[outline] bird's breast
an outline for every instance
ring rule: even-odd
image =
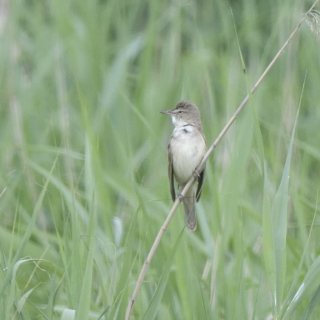
[[[177,181],[181,185],[187,183],[191,177],[194,171],[200,163],[206,151],[206,144],[203,136],[199,130],[192,126],[185,126],[174,130],[170,143],[170,150],[172,154],[173,167],[174,175]]]

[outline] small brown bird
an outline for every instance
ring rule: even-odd
[[[206,152],[206,140],[202,132],[202,125],[200,117],[200,113],[197,107],[189,101],[180,101],[173,110],[160,111],[164,114],[170,115],[173,123],[175,127],[168,146],[168,169],[171,197],[174,202],[176,198],[174,182],[174,176],[178,184],[178,191],[181,192],[194,173]],[[201,172],[197,172],[198,187],[196,193],[193,186],[186,193],[182,200],[186,217],[186,222],[189,229],[193,231],[196,230],[197,225],[195,209],[195,202],[199,201],[201,194],[204,177],[204,168]]]

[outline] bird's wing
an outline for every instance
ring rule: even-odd
[[[205,170],[205,166],[203,170],[199,175],[198,180],[198,185],[196,193],[196,201],[198,202],[201,196],[202,188],[204,180]],[[204,140],[204,141],[206,145],[206,139],[203,133],[200,131]]]
[[[173,171],[173,162],[172,153],[170,149],[170,142],[168,145],[168,173],[170,186],[170,190],[171,196],[173,201],[175,201],[176,196],[175,195],[174,176]]]
[[[199,175],[198,180],[198,184],[196,194],[196,201],[198,202],[201,196],[202,188],[204,180],[205,168]]]

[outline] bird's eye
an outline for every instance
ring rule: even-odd
[[[179,111],[178,113],[181,114],[184,112],[180,110]]]

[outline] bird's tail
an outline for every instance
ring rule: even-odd
[[[195,231],[197,227],[196,215],[195,208],[195,199],[196,201],[195,193],[192,187],[188,190],[188,191],[186,195],[184,196],[183,203],[185,214],[186,219],[186,223],[188,227],[191,231]]]

